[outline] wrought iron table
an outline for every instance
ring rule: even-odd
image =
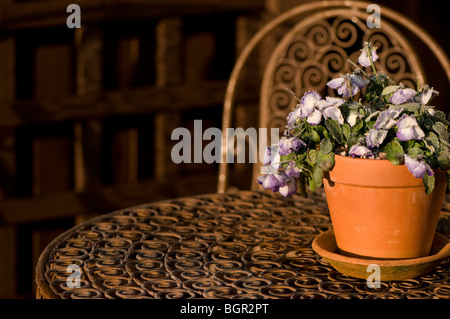
[[[55,239],[40,256],[36,272],[37,298],[154,298],[158,299],[181,298],[288,298],[292,299],[331,298],[357,298],[361,299],[382,298],[396,299],[409,298],[450,298],[450,259],[446,260],[433,271],[421,277],[403,281],[381,282],[381,288],[369,288],[365,280],[352,278],[339,273],[317,255],[311,247],[313,239],[319,234],[330,229],[331,225],[324,194],[319,192],[305,199],[295,195],[291,198],[282,198],[278,195],[248,191],[241,191],[233,194],[212,194],[174,199],[137,206],[103,215],[75,227]],[[450,202],[445,200],[437,231],[450,238]],[[78,265],[80,272],[79,288],[67,284],[67,279],[72,273],[67,271],[69,265]]]

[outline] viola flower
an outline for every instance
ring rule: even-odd
[[[423,178],[427,173],[429,177],[430,176],[434,175],[434,173],[430,166],[425,162],[422,160],[416,160],[405,154],[404,156],[404,160],[407,167],[410,172],[417,178]]]
[[[359,64],[365,67],[367,67],[371,66],[371,61],[374,62],[378,59],[378,54],[377,56],[376,48],[371,48],[371,45],[369,48],[369,44],[366,42],[363,49],[361,49],[362,52],[358,59]],[[370,51],[370,55],[369,57],[369,53]]]
[[[396,105],[397,105],[409,102],[414,102],[414,98],[417,93],[415,90],[408,88],[404,88],[406,89],[400,89],[395,92],[390,98],[390,102]]]
[[[279,191],[279,193],[285,197],[289,196],[293,194],[297,191],[297,179],[293,177],[288,177],[283,186],[280,187],[278,191]]]
[[[347,101],[339,98],[328,97],[324,100],[315,92],[311,91],[306,93],[302,99],[300,116],[303,118],[307,117],[307,122],[312,125],[316,125],[321,122],[322,116],[326,119],[331,118],[337,120],[342,126],[344,119],[338,107]]]
[[[288,176],[281,172],[274,170],[269,166],[270,167],[266,167],[266,174],[262,175],[257,178],[258,183],[265,189],[270,189],[274,192],[280,191],[279,190],[279,188],[285,186],[285,185],[288,180]]]
[[[404,114],[399,120],[397,124],[398,130],[396,134],[399,140],[402,141],[406,141],[414,139],[415,140],[421,140],[425,137],[425,133],[423,131],[419,126],[419,125],[414,117]]]
[[[347,122],[352,128],[355,125],[358,118],[363,118],[364,116],[364,115],[356,111],[351,111],[348,117],[347,118]]]
[[[381,145],[386,137],[387,136],[388,130],[382,129],[383,130],[370,129],[368,134],[366,138],[366,144],[368,148],[372,149]]]
[[[280,157],[279,148],[277,144],[273,145],[266,148],[266,150],[264,154],[263,163],[265,165],[269,165],[275,169],[278,169],[280,164]]]
[[[347,74],[332,80],[327,83],[327,86],[333,89],[337,89],[338,94],[345,98],[349,98],[357,94],[360,90],[360,88],[364,87],[368,84],[368,80],[363,80],[360,76],[353,74],[349,75]]]
[[[285,170],[285,174],[290,177],[292,177],[299,178],[302,171],[303,170],[299,169],[294,161],[290,161],[288,165]]]
[[[403,110],[404,109],[388,109],[388,110],[381,112],[374,125],[374,128],[378,130],[384,129],[388,130],[393,127],[397,124],[396,118],[400,115]]]
[[[373,155],[372,151],[365,146],[357,144],[355,144],[350,148],[349,153],[353,158],[357,156],[361,157],[368,158],[372,157]]]
[[[420,102],[424,105],[426,105],[434,95],[439,95],[439,92],[433,89],[434,88],[429,88],[427,85],[420,95]]]
[[[278,146],[279,154],[283,156],[287,155],[293,152],[297,152],[300,148],[305,147],[306,147],[306,144],[301,140],[295,137],[289,138],[284,137],[279,141]]]

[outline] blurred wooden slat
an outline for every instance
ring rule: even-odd
[[[213,172],[202,174],[199,173],[194,176],[178,176],[176,179],[168,181],[158,181],[152,180],[126,185],[116,185],[108,187],[104,187],[96,191],[79,193],[80,192],[66,192],[57,194],[50,196],[42,196],[34,198],[23,198],[7,199],[0,202],[0,220],[10,223],[16,224],[73,217],[85,213],[104,213],[118,209],[164,199],[185,196],[192,194],[212,193],[216,192],[217,173]]]
[[[32,159],[33,171],[32,188],[34,196],[48,195],[65,191],[70,190],[73,184],[72,165],[73,144],[72,139],[63,137],[46,137],[44,138],[37,138],[33,141],[32,148],[33,146]]]
[[[15,95],[15,83],[16,85],[15,68],[16,58],[15,39],[12,37],[7,37],[0,40],[0,84],[0,102],[4,103],[5,101],[9,101],[13,99]]]
[[[136,115],[156,113],[162,111],[171,112],[187,110],[193,107],[208,107],[222,103],[227,83],[226,80],[213,80],[196,83],[184,83],[176,86],[135,88],[127,90],[80,96],[59,97],[24,101],[15,101],[10,105],[4,105],[0,110],[0,127],[15,127],[29,123],[62,121],[69,119],[80,119],[98,118],[117,115]]]
[[[17,275],[16,266],[16,230],[14,226],[6,225],[0,225],[0,276],[1,280],[0,289],[0,298],[14,298],[16,294],[16,286],[17,284],[15,279]]]
[[[73,51],[72,47],[61,44],[56,45],[45,45],[37,47],[35,54],[34,87],[35,92],[34,93],[35,98],[41,98],[43,99],[51,97],[64,95],[66,96],[73,93],[73,63]]]
[[[161,88],[170,87],[178,87],[183,79],[182,54],[183,47],[182,30],[182,20],[174,18],[161,19],[156,27],[156,37],[157,49],[155,58],[156,70],[156,85]],[[156,180],[162,180],[174,175],[178,172],[179,167],[173,164],[170,151],[173,143],[171,140],[171,133],[175,128],[180,126],[181,120],[180,114],[172,112],[166,109],[165,111],[156,114],[154,122],[155,150],[155,166],[154,171]]]
[[[45,1],[27,2],[18,3],[14,2],[4,5],[4,12],[0,17],[0,29],[11,30],[38,27],[56,26],[65,25],[68,14],[65,10],[69,4],[78,3],[81,9],[81,24],[107,20],[139,19],[163,16],[193,14],[205,14],[235,11],[263,10],[264,6],[265,0],[154,0],[150,1],[146,0],[110,0],[106,1],[102,0],[77,1],[69,0],[43,0]]]

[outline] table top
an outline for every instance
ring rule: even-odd
[[[407,298],[450,298],[450,259],[445,261],[431,272],[421,277],[403,281],[381,282],[380,288],[369,288],[365,280],[352,278],[338,272],[313,251],[311,246],[314,239],[319,234],[332,228],[324,193],[319,191],[306,199],[295,195],[290,198],[283,198],[276,194],[247,191],[240,191],[235,193],[201,195],[156,202],[125,209],[103,215],[74,227],[54,240],[41,255],[36,270],[37,298],[149,298],[164,299],[187,298],[228,298],[232,299],[269,298],[304,299],[357,298],[361,299],[380,298],[398,299]],[[437,231],[450,238],[450,204],[447,199],[443,205]],[[78,287],[72,288],[67,283],[69,265],[77,265],[81,273]]]

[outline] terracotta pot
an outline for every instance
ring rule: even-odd
[[[423,257],[429,254],[446,188],[445,172],[435,171],[436,183],[432,194],[426,195],[422,180],[414,177],[408,170],[405,165],[394,165],[387,160],[357,159],[336,155],[334,168],[325,176],[324,183],[330,214],[338,248],[345,255],[373,258],[394,258],[398,259]]]

